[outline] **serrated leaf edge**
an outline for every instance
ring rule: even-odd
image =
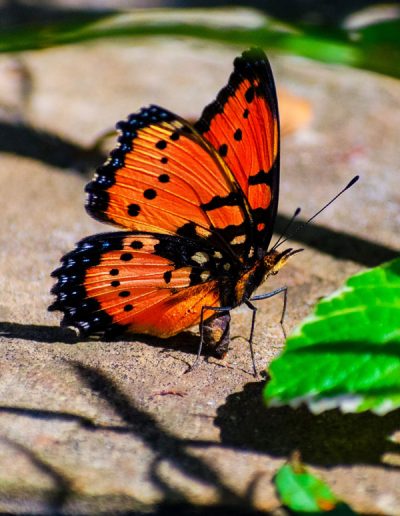
[[[345,413],[354,413],[363,411],[367,409],[380,416],[384,415],[399,407],[396,403],[391,400],[385,400],[373,407],[374,400],[370,398],[354,394],[346,394],[329,398],[330,397],[321,398],[317,399],[318,394],[309,394],[295,398],[289,401],[285,401],[277,397],[267,398],[268,407],[278,407],[288,405],[293,409],[297,409],[304,403],[314,415],[318,415],[328,410],[338,409]]]

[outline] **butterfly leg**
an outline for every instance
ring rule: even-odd
[[[253,368],[253,373],[256,378],[258,374],[255,363],[253,344],[253,336],[254,332],[255,324],[257,309],[248,299],[244,299],[245,304],[252,310],[252,317],[250,334],[249,339],[249,344],[252,362]]]
[[[252,301],[256,301],[266,299],[274,296],[282,292],[283,292],[283,306],[282,313],[280,321],[281,328],[285,338],[286,338],[286,332],[283,324],[286,312],[287,302],[287,293],[288,289],[287,286],[284,286],[272,291],[267,293],[254,296],[249,300]]]
[[[228,338],[221,338],[221,341],[219,347],[216,347],[214,350],[218,356],[222,357],[226,354],[227,350],[227,345],[229,341],[230,314],[229,313],[232,307],[223,307],[207,306],[203,306],[201,310],[201,315],[199,329],[200,327],[200,341],[199,345],[196,359],[186,372],[192,371],[198,365],[205,340],[205,327],[204,314],[206,310],[211,310],[217,313],[221,313],[229,317],[222,319],[223,315],[216,319],[221,319],[220,324],[220,329],[227,333]]]
[[[256,377],[258,373],[257,373],[254,356],[253,341],[253,336],[254,332],[257,309],[251,302],[266,299],[275,296],[283,291],[284,297],[283,309],[281,317],[280,322],[285,338],[286,338],[286,333],[283,325],[284,317],[286,312],[287,300],[287,286],[281,287],[273,291],[255,296],[249,299],[244,300],[245,304],[252,310],[252,319],[249,340],[250,351],[252,360],[254,375]]]

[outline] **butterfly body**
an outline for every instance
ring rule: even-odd
[[[121,131],[117,146],[86,188],[88,213],[96,219],[113,224],[125,230],[92,236],[78,243],[76,249],[62,257],[62,266],[52,274],[58,279],[51,292],[58,297],[50,309],[64,312],[63,324],[77,327],[83,335],[113,335],[124,330],[167,338],[203,321],[205,341],[220,356],[226,352],[229,341],[229,309],[249,300],[255,289],[271,274],[275,274],[291,254],[291,250],[268,250],[277,209],[279,184],[279,128],[278,109],[274,83],[268,60],[261,49],[251,49],[235,60],[233,74],[213,103],[206,107],[199,121],[194,125],[158,106],[145,107],[116,126]]]

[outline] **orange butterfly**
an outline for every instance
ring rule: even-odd
[[[84,336],[99,334],[108,337],[125,330],[167,338],[199,323],[201,334],[199,353],[203,342],[213,348],[216,356],[224,356],[228,349],[230,309],[245,302],[253,311],[250,341],[253,333],[256,309],[251,301],[287,291],[285,287],[251,299],[252,292],[271,274],[275,274],[296,251],[289,249],[279,253],[275,248],[268,251],[278,205],[279,175],[279,116],[274,81],[268,59],[262,50],[253,48],[234,60],[234,71],[214,102],[207,106],[198,122],[193,125],[176,115],[155,105],[142,109],[116,125],[121,133],[117,147],[86,188],[87,198],[86,209],[94,218],[123,228],[128,231],[99,234],[83,239],[74,250],[62,258],[62,266],[51,274],[58,279],[51,292],[58,297],[48,309],[64,311],[63,325],[77,327]]]

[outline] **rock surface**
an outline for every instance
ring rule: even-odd
[[[242,49],[163,39],[86,45],[22,54],[19,63],[31,82],[31,96],[18,111],[13,76],[2,89],[0,132],[0,189],[2,196],[0,263],[0,464],[0,510],[15,512],[67,512],[92,513],[132,510],[150,510],[158,505],[244,506],[272,512],[280,507],[270,479],[295,448],[301,452],[304,461],[331,485],[335,492],[361,513],[400,514],[400,473],[394,464],[387,465],[394,447],[385,439],[400,427],[399,411],[380,418],[371,414],[343,415],[333,410],[316,417],[304,409],[264,409],[261,399],[263,381],[252,377],[249,350],[243,337],[234,339],[225,362],[211,359],[189,374],[184,374],[197,350],[196,330],[166,341],[130,337],[116,342],[80,341],[72,330],[59,328],[59,313],[47,313],[52,283],[50,272],[81,237],[110,229],[90,219],[85,212],[83,187],[101,158],[88,149],[98,135],[141,106],[154,102],[193,119],[227,81],[233,59]],[[391,258],[399,246],[398,131],[400,124],[400,82],[380,76],[276,55],[271,56],[277,84],[306,99],[312,106],[313,121],[305,128],[283,139],[279,232],[298,205],[302,206],[305,219],[316,211],[356,174],[361,174],[361,181],[296,237],[293,246],[306,247],[263,291],[285,284],[290,288],[286,323],[289,330],[302,320],[319,298],[334,291],[350,274]],[[279,322],[282,300],[277,297],[259,304],[255,346],[258,369],[263,370],[284,344]],[[247,337],[251,314],[242,306],[233,313],[232,335]]]

